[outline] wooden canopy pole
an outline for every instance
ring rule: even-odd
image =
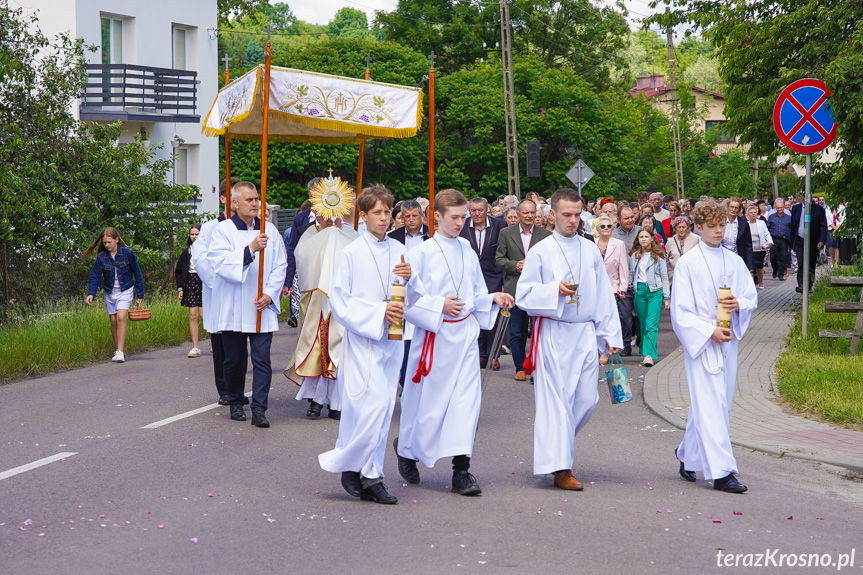
[[[435,76],[434,61],[436,56],[433,51],[429,57],[431,64],[429,76],[429,203],[429,235],[434,236],[434,196],[435,192],[434,175],[434,138],[435,116],[435,102],[434,97]]]
[[[271,43],[269,37],[266,46],[266,52],[264,74],[263,103],[262,136],[261,185],[260,195],[261,199],[260,218],[260,233],[265,235],[266,223],[266,208],[267,204],[266,195],[267,173],[268,126],[271,56]],[[263,296],[264,264],[264,251],[261,249],[259,260],[258,289],[258,300]],[[256,332],[261,333],[261,311],[257,311]],[[271,30],[268,27],[268,38]]]
[[[231,218],[231,187],[230,150],[230,134],[226,132],[225,135],[225,158],[226,190],[225,213],[227,218]],[[230,80],[229,66],[228,63],[232,60],[226,53],[222,59],[225,63],[224,84],[226,87]]]
[[[359,214],[357,211],[357,198],[362,190],[363,174],[365,150],[365,141],[361,141],[359,149],[359,154],[356,191],[354,202],[354,230],[358,232]],[[365,72],[365,79],[370,80],[370,63],[372,59],[370,55],[366,55],[366,60],[367,66]]]

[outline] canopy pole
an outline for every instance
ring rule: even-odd
[[[268,39],[266,46],[266,52],[264,74],[263,103],[261,163],[261,187],[260,230],[261,234],[266,234],[266,209],[267,203],[266,196],[267,174],[268,128],[271,57],[271,43]],[[259,260],[258,289],[258,300],[263,296],[264,264],[264,250],[261,250]],[[257,311],[256,332],[260,334],[262,313]]]
[[[225,198],[226,196],[225,205],[225,213],[227,218],[231,218],[231,190],[232,192],[231,177],[230,150],[230,135],[226,133],[225,136],[225,178],[226,188]]]
[[[365,150],[365,139],[360,144],[357,177],[356,192],[354,198],[354,230],[358,232],[359,216],[357,202],[358,195],[362,192],[363,173]],[[365,72],[365,79],[370,80],[370,63],[372,59],[370,55],[367,55],[366,60],[367,66]]]
[[[227,218],[231,218],[231,193],[232,189],[231,182],[230,151],[230,135],[226,132],[224,137],[225,139],[225,158],[226,190],[225,213]],[[228,63],[231,59],[226,54],[223,58],[225,64],[224,85],[227,86],[230,80],[230,75],[228,65]]]
[[[429,57],[431,64],[429,75],[429,203],[430,201],[428,218],[429,222],[429,235],[434,236],[434,196],[435,192],[434,173],[434,157],[435,159],[434,146],[435,110],[435,97],[434,93],[435,81],[435,76],[434,61],[436,56],[433,51]]]

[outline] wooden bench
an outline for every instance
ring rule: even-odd
[[[293,225],[293,221],[298,212],[298,209],[280,209],[276,211],[276,224],[279,231],[282,236],[285,231]]]
[[[860,339],[863,334],[863,291],[861,292],[860,302],[825,302],[825,312],[832,313],[856,313],[856,320],[853,330],[829,330],[823,329],[819,330],[819,337],[826,338],[849,338],[851,341],[849,355],[854,356],[858,353]],[[830,281],[831,287],[863,287],[863,277],[833,276]]]

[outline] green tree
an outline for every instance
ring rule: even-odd
[[[328,30],[331,35],[336,36],[347,34],[354,36],[364,36],[368,35],[368,23],[366,15],[364,12],[355,8],[345,7],[338,10],[328,25]]]
[[[263,9],[267,4],[267,0],[218,0],[218,20],[220,26],[227,23],[233,19],[254,13]]]

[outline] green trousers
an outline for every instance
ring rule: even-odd
[[[649,356],[654,359],[658,359],[657,338],[663,299],[663,293],[661,289],[651,293],[646,283],[638,283],[634,299],[634,305],[639,321],[640,330],[638,344],[642,356]]]

